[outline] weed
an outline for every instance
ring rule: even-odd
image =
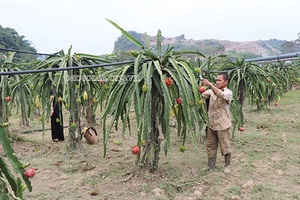
[[[172,180],[176,181],[175,180],[179,179],[182,175],[180,170],[176,169],[172,169],[172,170],[165,171],[165,175],[168,179]]]
[[[114,140],[114,144],[118,145],[122,145],[122,142],[120,141]]]
[[[150,193],[151,191],[151,186],[149,184],[145,183],[143,183],[142,186],[142,190],[147,193]]]
[[[300,200],[300,194],[298,193],[293,193],[292,196],[293,199]]]
[[[163,190],[165,191],[166,195],[170,197],[174,196],[177,192],[180,192],[177,190],[181,190],[181,188],[179,188],[173,187],[175,186],[170,183],[161,183],[163,184],[159,184],[158,187]]]
[[[230,193],[234,195],[241,195],[242,191],[242,188],[239,186],[235,186],[229,190]]]

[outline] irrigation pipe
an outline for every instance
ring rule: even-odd
[[[268,61],[274,60],[287,59],[291,58],[300,57],[300,52],[294,52],[296,53],[281,54],[283,55],[273,56],[259,58],[245,59],[245,62],[253,62]]]
[[[39,129],[29,130],[21,131],[20,134],[24,134],[28,133],[39,132],[49,130],[51,130],[51,128],[45,128],[43,129]],[[68,128],[68,126],[63,126],[63,128]]]

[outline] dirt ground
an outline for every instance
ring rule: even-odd
[[[151,200],[174,199],[179,200],[216,199],[300,199],[300,148],[299,89],[286,93],[277,106],[271,104],[268,110],[261,112],[255,112],[249,107],[245,108],[246,123],[244,132],[235,132],[232,139],[233,154],[232,161],[232,169],[230,174],[223,174],[224,159],[219,153],[217,160],[217,169],[212,172],[205,171],[207,163],[207,157],[205,149],[204,131],[198,134],[196,151],[190,138],[186,142],[187,150],[183,153],[178,150],[181,142],[174,128],[170,153],[166,156],[161,153],[158,171],[154,174],[148,172],[135,165],[136,156],[130,153],[130,147],[136,144],[136,134],[122,136],[118,130],[111,133],[108,146],[108,155],[103,159],[103,146],[101,136],[101,126],[96,126],[101,141],[95,145],[89,145],[83,138],[81,150],[69,151],[67,129],[65,129],[66,142],[52,142],[50,131],[19,134],[12,144],[16,154],[23,164],[30,163],[30,167],[38,168],[36,174],[31,180],[33,192],[24,191],[24,199],[50,200],[77,199],[113,200],[122,199],[147,199]],[[40,127],[30,127],[26,129],[35,129]]]

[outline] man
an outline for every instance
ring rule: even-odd
[[[207,134],[207,143],[206,147],[208,156],[208,170],[212,170],[215,168],[217,155],[218,145],[220,145],[221,153],[222,156],[225,156],[225,165],[224,172],[229,174],[230,170],[231,151],[230,140],[230,129],[231,125],[230,110],[230,105],[232,98],[232,91],[227,88],[228,80],[228,74],[223,72],[217,75],[216,82],[216,87],[214,84],[203,78],[201,83],[211,88],[210,89],[202,93],[202,97],[210,100],[208,111],[209,121],[209,126]]]

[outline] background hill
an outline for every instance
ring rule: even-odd
[[[186,39],[184,34],[176,37],[162,37],[162,48],[163,52],[168,46],[174,47],[174,51],[197,50],[207,56],[222,54],[226,54],[230,59],[243,58],[247,58],[245,59],[278,55],[288,53],[300,52],[300,37],[294,41],[289,41],[277,39],[262,40],[238,42],[226,40],[208,39],[197,40],[193,39]],[[25,40],[25,36],[20,36],[16,30],[12,28],[4,28],[0,25],[0,55],[5,53],[1,48],[6,49],[12,49],[22,51],[37,52],[31,41]],[[123,52],[121,51],[141,50],[124,36],[122,35],[115,41],[113,53]],[[145,33],[140,33],[133,31],[127,31],[139,41],[146,46],[146,39],[148,37],[149,43],[152,49],[155,51],[157,41],[155,36],[149,36],[145,37]],[[35,61],[36,59],[43,60],[43,56],[38,57],[34,55],[24,54],[16,54],[13,61],[17,63]],[[0,56],[0,62],[4,62],[4,57]]]
[[[262,40],[239,42],[225,40],[207,39],[199,40],[189,39],[185,39],[185,35],[181,35],[176,37],[162,37],[162,50],[166,49],[168,45],[173,46],[175,51],[190,50],[198,50],[208,56],[212,55],[221,54],[225,54],[233,58],[250,58],[263,57],[277,55],[287,53],[291,53],[300,51],[300,44],[295,41],[289,41],[276,39]],[[114,45],[114,53],[125,51],[134,50],[139,50],[135,45],[122,35],[117,40]],[[143,44],[146,45],[146,38],[144,34],[133,31],[128,31],[129,33]],[[155,49],[156,43],[156,36],[148,36],[151,48]]]
[[[21,51],[36,52],[38,51],[35,48],[31,46],[32,44],[30,41],[25,39],[25,36],[21,35],[19,35],[17,31],[15,29],[7,27],[8,28],[3,28],[0,24],[0,55],[2,54],[6,54],[6,52],[5,51],[1,51],[1,49],[12,49]],[[36,56],[35,55],[23,54],[15,54],[13,60],[14,62],[19,63],[23,62],[26,63],[32,62],[36,60]],[[0,63],[5,61],[4,56],[0,56]]]

